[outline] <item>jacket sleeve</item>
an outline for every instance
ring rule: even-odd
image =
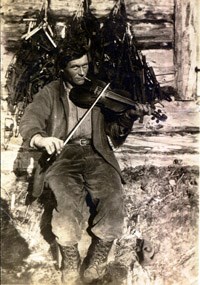
[[[29,144],[32,137],[36,134],[40,134],[43,136],[48,136],[47,131],[46,133],[47,127],[47,123],[51,113],[52,97],[49,91],[48,87],[44,87],[43,89],[36,94],[34,96],[33,102],[28,105],[25,110],[25,112],[22,117],[19,128],[19,131],[24,141]]]
[[[129,113],[125,111],[125,112],[118,114],[110,113],[105,114],[105,127],[106,133],[110,138],[114,146],[114,147],[118,147],[124,143],[127,137],[131,131],[134,123],[138,118],[138,116],[129,116]]]

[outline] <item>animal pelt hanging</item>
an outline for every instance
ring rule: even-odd
[[[93,46],[96,42],[97,34],[99,30],[99,21],[91,14],[89,7],[90,3],[86,0],[81,5],[79,11],[70,17],[69,16],[63,24],[65,27],[65,34],[63,38],[55,27],[57,23],[54,15],[48,9],[47,11],[43,8],[40,13],[37,12],[34,16],[36,19],[35,26],[26,34],[22,36],[19,50],[16,52],[12,61],[8,67],[6,75],[6,85],[8,92],[8,106],[11,113],[16,115],[16,119],[18,125],[26,107],[33,99],[33,97],[42,87],[58,77],[59,76],[59,72],[57,64],[58,54],[66,43],[72,47],[76,47],[78,44],[94,50]]]
[[[103,80],[111,82],[111,86],[114,88],[121,89],[125,90],[131,93],[134,100],[140,102],[144,102],[148,100],[142,96],[143,90],[143,85],[142,76],[143,68],[134,40],[134,35],[131,30],[127,18],[126,10],[124,1],[118,0],[108,16],[105,20],[101,29],[100,34],[100,43],[97,47],[93,53],[95,54],[98,68],[97,75]]]
[[[127,91],[132,95],[132,100],[143,103],[153,103],[157,100],[163,99],[167,95],[162,94],[160,86],[156,78],[152,67],[149,67],[146,61],[146,57],[142,55],[138,49],[138,45],[131,25],[128,21],[124,0],[118,0],[108,16],[104,21],[102,27],[98,33],[100,44],[93,45],[93,62],[95,62],[97,67],[95,70],[98,77],[107,82],[111,82],[111,87],[115,89],[121,89]]]
[[[66,32],[65,39],[61,41],[58,45],[59,46],[65,45],[65,43],[73,49],[74,47],[79,46],[85,47],[85,49],[91,51],[89,52],[90,62],[90,72],[95,74],[96,59],[95,55],[97,46],[100,46],[100,23],[96,17],[91,12],[90,8],[91,0],[84,0],[78,11],[71,17],[68,18],[65,24],[67,28]]]
[[[52,33],[50,25],[46,20],[41,20],[43,15],[39,14],[37,19],[34,27],[26,34],[22,36],[20,46],[18,50],[15,54],[11,63],[9,64],[6,75],[6,86],[8,91],[8,95],[7,99],[8,103],[8,107],[12,114],[16,114],[16,120],[18,125],[25,108],[33,99],[33,96],[45,85],[57,77],[57,72],[55,66],[55,58],[57,50],[55,41],[50,33]],[[49,28],[49,31],[46,29]]]

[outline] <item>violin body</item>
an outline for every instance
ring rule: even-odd
[[[102,81],[98,80],[93,81],[87,80],[84,85],[74,87],[71,91],[69,96],[73,103],[79,107],[82,108],[88,108],[90,107],[106,85],[106,83]],[[134,107],[136,103],[127,97],[131,97],[130,93],[125,91],[119,90],[117,92],[113,91],[109,88],[107,90],[100,99],[97,103],[97,106],[117,113],[121,113],[127,109],[134,108]]]
[[[70,100],[78,107],[87,109],[91,106],[102,91],[106,85],[106,83],[100,80],[93,80],[87,79],[83,85],[73,87],[69,95]],[[127,110],[132,109],[136,109],[137,103],[131,99],[131,95],[129,92],[121,90],[111,90],[109,87],[99,100],[96,105],[106,110],[111,111],[115,113],[121,113]],[[168,117],[162,113],[160,109],[156,110],[154,106],[147,105],[151,107],[151,114],[158,120],[165,121]]]

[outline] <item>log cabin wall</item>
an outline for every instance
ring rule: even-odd
[[[166,86],[175,87],[174,49],[174,0],[150,0],[125,0],[127,14],[138,42],[138,47],[146,57],[149,64],[153,67],[158,80],[162,86]],[[34,0],[3,0],[2,6],[3,20],[3,44],[5,48],[5,51],[11,54],[15,52],[19,46],[19,41],[21,37],[27,30],[27,24],[22,18],[29,18],[25,15],[32,15],[38,11],[40,11],[42,6],[42,1]],[[69,0],[51,0],[49,3],[49,7],[53,13],[58,19],[58,21],[64,17],[68,17],[76,12],[82,1],[78,0],[71,1]],[[109,0],[92,0],[92,3],[90,7],[95,16],[100,19],[106,17],[117,1]]]

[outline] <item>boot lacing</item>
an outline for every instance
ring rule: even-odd
[[[77,270],[79,268],[80,264],[80,256],[78,250],[77,245],[73,245],[75,246],[61,246],[62,263],[61,267],[62,271],[63,269],[66,270],[66,269],[71,270]]]
[[[96,268],[97,272],[98,270],[100,265],[105,263],[107,260],[108,254],[110,250],[112,243],[113,242],[106,242],[99,240],[95,247],[95,249],[90,260],[88,269],[91,268]]]

